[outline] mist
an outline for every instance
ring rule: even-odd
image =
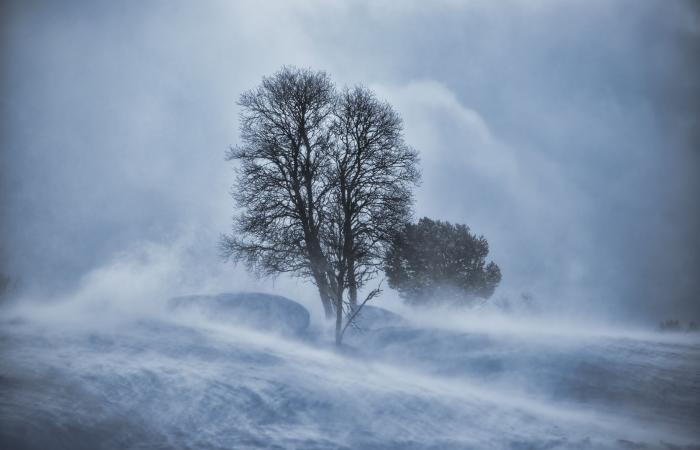
[[[148,255],[126,256],[86,277],[77,291],[48,303],[26,301],[3,310],[2,327],[3,357],[0,367],[0,443],[15,449],[53,448],[418,448],[551,448],[556,449],[697,448],[699,342],[696,334],[599,326],[536,316],[513,317],[499,313],[448,310],[418,311],[394,305],[395,317],[359,321],[340,350],[333,346],[333,327],[317,315],[303,332],[288,334],[283,315],[268,321],[265,330],[230,312],[223,304],[203,302],[195,309],[166,299],[172,292],[167,283],[179,276],[171,253],[152,248]],[[300,302],[311,311],[316,303]]]
[[[213,2],[201,8],[174,1],[124,7],[105,2],[70,2],[60,5],[38,2],[9,2],[4,5],[2,140],[3,271],[22,280],[24,286],[54,293],[74,286],[85,273],[137,242],[169,243],[187,230],[195,230],[201,240],[199,264],[221,265],[214,250],[217,236],[228,229],[233,204],[227,194],[232,182],[231,167],[222,160],[227,146],[237,143],[237,96],[285,63],[327,70],[339,84],[361,81],[389,100],[404,118],[408,141],[420,152],[424,177],[417,195],[416,216],[431,215],[467,224],[490,240],[493,257],[505,272],[502,293],[529,292],[549,303],[547,307],[652,320],[684,314],[697,315],[698,223],[697,81],[698,13],[690,2],[633,4],[626,2],[567,4],[512,2],[497,7],[489,2],[440,2],[432,7],[415,2],[399,7],[387,2],[327,5],[320,2],[275,2],[262,7],[252,2]]]
[[[53,2],[5,0],[0,7],[0,209],[0,275],[11,277],[12,290],[1,303],[0,440],[19,448],[285,448],[697,448],[698,333],[660,333],[657,324],[666,319],[700,322],[700,201],[700,8],[692,1],[453,1],[251,1]],[[411,308],[388,286],[371,304],[396,314],[396,322],[351,331],[345,350],[335,349],[314,285],[288,275],[261,279],[222,259],[217,242],[231,228],[233,165],[223,159],[228,147],[239,143],[239,95],[285,65],[327,71],[339,87],[361,83],[392,104],[404,121],[406,142],[419,151],[422,182],[415,190],[414,215],[467,224],[475,234],[484,235],[504,277],[491,299],[469,310]],[[303,306],[311,316],[307,331],[292,337],[261,329],[220,309],[174,309],[169,298],[230,292],[257,292],[286,297]]]

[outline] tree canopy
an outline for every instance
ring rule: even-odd
[[[408,303],[416,305],[437,304],[443,303],[468,305],[478,298],[487,299],[492,295],[501,278],[500,268],[493,262],[485,262],[489,251],[488,241],[483,237],[472,234],[466,225],[423,218],[415,224],[406,222],[401,231],[393,235],[385,260],[385,272],[390,286],[398,290],[400,294]]]

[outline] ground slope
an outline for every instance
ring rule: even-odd
[[[295,337],[220,321],[168,313],[147,319],[126,319],[107,326],[99,325],[38,321],[26,317],[3,321],[0,334],[0,443],[3,449],[124,449],[128,448],[197,449],[253,448],[540,449],[699,448],[700,436],[697,431],[700,345],[690,342],[661,342],[603,337],[578,339],[457,332],[397,323],[354,332],[341,353],[327,345],[324,333],[308,333]]]

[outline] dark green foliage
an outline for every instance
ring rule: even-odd
[[[385,260],[385,271],[390,286],[398,291],[407,302],[414,304],[446,303],[451,304],[468,304],[479,298],[487,299],[492,295],[501,278],[500,268],[493,262],[486,263],[489,247],[485,237],[472,234],[466,225],[432,220],[428,218],[423,218],[416,224],[407,223],[401,232],[394,236]]]

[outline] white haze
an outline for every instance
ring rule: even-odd
[[[184,448],[580,448],[696,448],[700,438],[693,424],[700,416],[696,403],[700,341],[696,335],[668,335],[631,329],[594,327],[584,321],[561,323],[561,319],[450,312],[400,310],[408,320],[404,325],[351,333],[344,351],[333,348],[329,325],[316,317],[307,335],[296,338],[255,330],[244,323],[173,311],[166,306],[167,296],[189,290],[208,293],[209,279],[187,278],[193,269],[176,265],[179,255],[153,248],[122,257],[90,273],[70,295],[42,304],[25,301],[3,311],[2,337],[5,347],[1,372],[7,388],[1,394],[5,438],[18,435],[17,427],[29,429],[35,447],[19,445],[15,448]]]
[[[417,190],[416,213],[467,224],[490,241],[492,258],[501,266],[505,278],[495,296],[516,299],[525,291],[553,310],[656,324],[660,319],[698,315],[698,180],[697,124],[699,119],[697,61],[700,20],[693,2],[551,2],[547,1],[329,2],[310,0],[259,3],[255,1],[191,3],[168,0],[119,6],[111,2],[5,2],[3,8],[2,86],[1,223],[0,269],[39,294],[69,291],[83,275],[143,241],[166,246],[181,239],[182,230],[196,230],[200,268],[220,273],[221,262],[215,250],[217,237],[229,229],[233,203],[227,194],[234,176],[222,157],[228,145],[237,143],[237,97],[284,64],[327,70],[339,85],[363,82],[392,103],[405,120],[407,141],[421,153],[424,184]],[[240,270],[221,277],[246,276]]]
[[[0,203],[0,273],[19,281],[13,298],[0,306],[0,442],[10,449],[234,448],[699,449],[700,345],[697,333],[660,333],[655,324],[666,318],[699,321],[698,163],[700,18],[695,3],[658,1],[459,1],[251,2],[7,1],[1,6]],[[223,152],[238,140],[236,98],[285,64],[327,70],[339,85],[361,82],[392,103],[405,120],[406,140],[420,152],[424,182],[416,192],[416,214],[467,224],[489,240],[492,257],[503,270],[503,281],[490,301],[470,311],[410,309],[387,286],[375,304],[402,315],[405,323],[351,333],[342,351],[332,347],[332,325],[324,321],[317,294],[311,284],[284,276],[261,280],[220,260],[216,247],[219,234],[229,231],[233,207],[228,192],[234,176]],[[275,293],[300,302],[312,315],[308,333],[295,337],[262,331],[244,323],[170,308],[167,300],[175,296],[241,291]]]

